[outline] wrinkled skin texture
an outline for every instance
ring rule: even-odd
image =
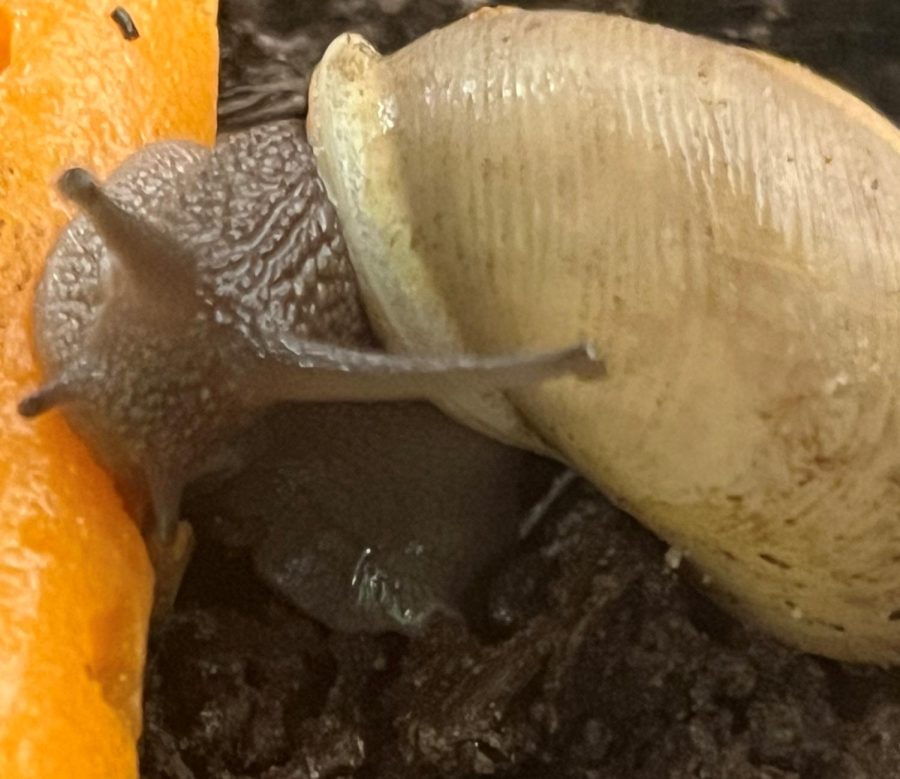
[[[107,193],[124,218],[104,239],[86,216],[77,217],[63,233],[48,260],[35,302],[35,333],[45,374],[62,387],[69,417],[130,495],[148,491],[161,535],[166,538],[177,521],[181,491],[187,482],[244,456],[229,439],[248,426],[269,401],[262,397],[280,386],[282,369],[297,357],[282,345],[285,338],[347,346],[371,343],[347,257],[298,122],[282,122],[267,128],[223,137],[212,152],[195,144],[165,142],[147,147],[128,160],[109,180]],[[290,207],[268,211],[288,190]],[[242,167],[253,148],[256,169]]]
[[[246,553],[231,546],[204,545],[183,595],[180,615],[157,637],[148,682],[148,725],[143,748],[146,778],[230,775],[272,779],[309,776],[460,777],[491,767],[502,776],[747,777],[802,777],[834,779],[894,776],[900,771],[900,682],[895,674],[857,671],[793,653],[726,620],[662,566],[662,547],[620,514],[607,517],[600,498],[585,487],[572,511],[559,509],[536,541],[519,549],[502,573],[489,577],[494,595],[486,629],[473,637],[454,627],[412,642],[325,634],[271,597],[254,576]],[[578,7],[625,10],[681,28],[749,42],[804,60],[862,92],[897,117],[900,82],[895,42],[900,26],[896,5],[868,1],[712,2],[637,0],[623,3],[581,2]],[[387,50],[471,8],[459,2],[411,3],[397,16],[385,16],[374,4],[334,0],[328,3],[255,3],[246,25],[234,4],[225,6],[225,87],[271,77],[271,39],[260,44],[255,33],[267,19],[272,33],[295,28],[301,56],[286,59],[302,78],[335,34],[352,26]],[[485,694],[446,700],[465,667],[488,668],[479,686]],[[534,651],[542,652],[538,683],[533,682]],[[489,712],[496,702],[504,704],[500,726]],[[514,637],[491,648],[484,641],[511,633]]]

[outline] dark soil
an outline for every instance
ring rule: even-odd
[[[477,632],[447,618],[418,639],[332,634],[282,603],[255,579],[246,553],[202,537],[174,614],[153,636],[146,688],[146,727],[141,749],[144,778],[286,779],[504,776],[521,777],[770,779],[792,777],[823,779],[900,776],[900,674],[844,666],[794,652],[729,620],[664,562],[665,548],[627,516],[611,508],[587,485],[579,484],[486,585]],[[900,114],[900,4],[893,0],[587,0],[557,5],[618,12],[761,47],[806,62],[868,98],[897,121]],[[305,81],[327,42],[344,29],[358,29],[384,50],[391,49],[479,4],[460,0],[320,0],[232,0],[222,5],[222,125],[252,123],[275,105],[239,87],[285,80],[296,97],[288,110],[303,114]]]

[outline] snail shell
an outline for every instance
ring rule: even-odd
[[[501,9],[480,12],[384,58],[357,35],[344,35],[330,46],[311,82],[309,135],[327,191],[335,203],[366,303],[380,336],[395,349],[443,353],[493,353],[582,341],[595,343],[607,361],[609,380],[590,384],[566,378],[481,399],[459,394],[441,399],[445,409],[508,440],[561,455],[695,563],[732,609],[802,649],[853,661],[900,662],[900,421],[897,406],[900,323],[900,136],[894,126],[860,101],[801,67],[768,56],[622,18],[572,12],[529,12]]]

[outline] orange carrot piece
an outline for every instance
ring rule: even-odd
[[[115,3],[92,0],[0,0],[0,777],[8,779],[129,779],[137,776],[136,740],[140,731],[141,689],[153,577],[140,536],[107,478],[56,412],[33,423],[17,417],[16,402],[40,382],[31,349],[29,327],[34,282],[56,235],[71,213],[53,189],[55,177],[66,167],[80,163],[104,176],[137,147],[161,138],[189,138],[210,144],[214,137],[218,56],[215,0],[126,0],[124,4],[140,35],[130,42],[111,16]]]

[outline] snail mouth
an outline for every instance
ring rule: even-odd
[[[7,68],[11,61],[12,27],[12,20],[10,14],[6,9],[0,8],[0,74]]]

